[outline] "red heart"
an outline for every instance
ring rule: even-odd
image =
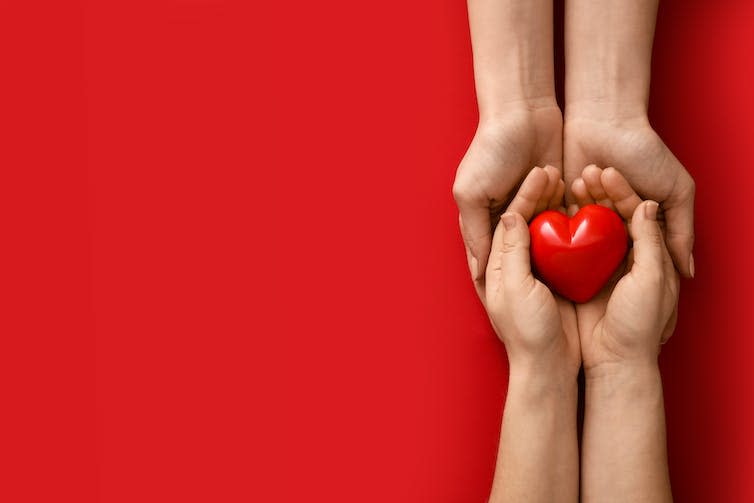
[[[529,226],[531,238],[531,254],[534,267],[541,279],[562,296],[579,303],[586,302],[596,295],[610,278],[622,261],[627,251],[628,242],[626,230],[622,219],[613,211],[600,205],[589,205],[582,208],[571,218],[557,211],[548,210],[538,215]]]

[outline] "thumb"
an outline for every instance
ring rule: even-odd
[[[662,233],[657,221],[658,202],[653,201],[645,201],[636,208],[633,214],[630,227],[634,253],[634,263],[630,272],[642,275],[648,274],[652,276],[661,275],[664,270],[664,241]]]
[[[519,213],[507,212],[501,216],[501,220],[493,245],[492,253],[494,257],[491,266],[500,270],[503,287],[519,288],[531,275],[530,256],[529,248],[530,244],[530,237],[528,227],[525,220]]]

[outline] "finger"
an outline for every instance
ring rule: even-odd
[[[531,219],[536,213],[537,207],[549,182],[549,178],[542,168],[534,167],[524,180],[521,186],[505,212],[513,212],[518,213],[527,221]]]
[[[674,186],[674,191],[664,204],[666,227],[666,238],[669,250],[674,262],[682,274],[688,278],[693,278],[695,274],[695,266],[692,252],[694,241],[694,207],[695,185],[689,174],[684,171]]]
[[[586,167],[582,173],[582,178],[590,195],[596,202],[596,203],[611,209],[615,209],[613,203],[606,192],[601,180],[601,176],[604,171],[595,165],[591,165]]]
[[[630,221],[636,209],[642,201],[622,174],[612,167],[610,167],[602,171],[601,181],[607,195],[612,201],[616,210],[625,221]]]
[[[547,175],[548,181],[547,185],[541,196],[534,213],[537,214],[548,208],[549,203],[558,187],[558,182],[561,180],[559,171],[552,166],[546,166],[544,169],[545,174]]]
[[[472,281],[476,292],[482,303],[486,307],[485,282],[485,275],[478,279],[472,278]],[[468,247],[465,247],[467,262],[470,270],[471,270],[473,257]]]
[[[566,200],[566,207],[577,203],[574,195],[572,191],[573,181],[580,177],[584,167],[593,162],[595,160],[588,158],[575,142],[571,141],[566,141],[563,145],[563,176],[566,186],[566,192],[565,196]]]
[[[461,232],[465,245],[471,256],[469,262],[472,279],[477,280],[483,279],[491,244],[491,229],[489,207],[489,200],[471,199],[455,196],[459,210],[459,221]]]
[[[590,204],[594,204],[594,201],[588,191],[585,183],[582,178],[577,178],[572,185],[572,193],[575,200],[579,207],[582,207]]]
[[[557,184],[556,189],[549,201],[547,207],[547,209],[557,210],[562,208],[565,189],[565,184],[563,180],[559,179]]]
[[[660,343],[661,345],[666,343],[670,338],[673,335],[677,321],[678,315],[678,310],[677,304],[671,316],[663,330]]]
[[[505,291],[517,291],[526,286],[526,282],[533,278],[531,271],[529,247],[530,243],[530,237],[527,224],[523,217],[517,213],[507,212],[502,215],[499,227],[502,227],[500,246],[494,250],[502,272],[502,283]]]
[[[633,265],[630,273],[646,274],[658,279],[662,278],[664,272],[663,255],[664,241],[662,233],[656,219],[659,206],[655,201],[646,201],[637,207],[633,215],[630,226],[633,243]]]

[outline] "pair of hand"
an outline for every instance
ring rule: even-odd
[[[660,215],[667,222],[666,241],[676,267],[686,277],[694,277],[693,244],[693,210],[695,186],[692,178],[651,127],[646,115],[597,116],[587,113],[569,112],[564,126],[560,109],[554,99],[549,104],[513,102],[504,115],[486,119],[480,123],[473,141],[459,167],[453,190],[459,208],[461,229],[469,258],[469,266],[478,287],[483,288],[485,268],[491,245],[492,233],[498,218],[511,199],[516,188],[533,166],[553,166],[563,171],[567,189],[579,177],[582,169],[592,163],[602,166],[612,166],[622,173],[640,196],[660,203]],[[568,189],[565,196],[570,203],[576,202]]]
[[[532,275],[530,262],[528,221],[544,209],[561,209],[565,185],[557,168],[550,167],[532,169],[495,228],[486,273],[486,284],[480,293],[495,330],[506,346],[511,369],[535,369],[574,377],[582,363],[587,373],[616,364],[654,365],[661,345],[670,336],[675,326],[679,279],[666,245],[658,214],[658,204],[653,201],[642,201],[625,178],[614,167],[604,170],[590,165],[572,184],[573,196],[579,205],[598,203],[614,209],[627,221],[633,245],[625,263],[625,271],[619,271],[615,280],[589,302],[575,305],[553,293]]]

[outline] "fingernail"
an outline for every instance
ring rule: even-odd
[[[689,271],[691,278],[694,278],[695,274],[695,266],[693,254],[692,252],[689,257]]]
[[[510,213],[507,213],[502,215],[501,219],[504,226],[505,230],[509,230],[514,228],[516,224],[516,220],[515,215],[514,215]]]
[[[658,208],[658,203],[654,201],[649,201],[645,207],[645,217],[651,220],[656,220]]]

